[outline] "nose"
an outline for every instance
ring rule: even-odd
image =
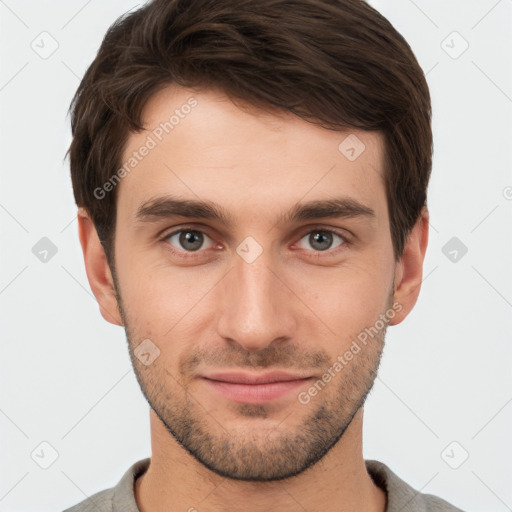
[[[218,333],[221,337],[232,342],[236,342],[248,351],[257,351],[265,348],[274,342],[286,340],[294,337],[296,328],[299,311],[299,306],[283,275],[278,271],[273,269],[265,250],[255,261],[248,263],[235,254],[233,260],[234,266],[223,281],[218,297],[219,302]]]

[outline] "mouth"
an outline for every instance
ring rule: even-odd
[[[307,381],[311,380],[311,376],[296,375],[278,371],[261,374],[253,374],[241,372],[218,373],[202,376],[202,378],[209,388],[229,399],[241,403],[246,403],[259,404],[271,402],[284,397],[305,384]]]

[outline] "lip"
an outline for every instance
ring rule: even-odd
[[[267,403],[281,398],[302,386],[306,381],[310,380],[311,376],[296,375],[278,371],[274,371],[262,374],[253,374],[241,372],[217,373],[203,376],[204,382],[215,391],[234,401],[242,403],[251,403],[256,404]]]
[[[261,374],[253,374],[245,372],[225,372],[206,375],[202,377],[212,380],[240,384],[264,384],[278,382],[286,382],[304,379],[310,377],[308,376],[292,374],[281,371],[273,371]]]

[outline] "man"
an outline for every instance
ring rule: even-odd
[[[155,0],[118,20],[109,30],[73,101],[70,165],[87,276],[105,320],[125,328],[135,375],[150,406],[152,456],[131,466],[116,487],[92,496],[68,511],[331,511],[459,511],[438,497],[418,493],[380,462],[364,460],[362,453],[363,405],[376,377],[387,327],[404,321],[419,295],[428,236],[426,193],[431,167],[432,145],[430,96],[424,76],[408,44],[381,15],[361,0],[188,0]]]

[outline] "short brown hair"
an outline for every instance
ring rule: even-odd
[[[233,99],[265,109],[287,111],[329,129],[355,128],[383,133],[385,142],[384,175],[394,253],[396,260],[402,255],[406,238],[425,205],[433,151],[430,94],[424,74],[407,42],[382,15],[362,0],[153,0],[137,10],[121,16],[107,31],[96,57],[86,72],[70,104],[73,139],[68,150],[75,203],[89,212],[112,267],[117,188],[100,200],[94,192],[111,178],[120,167],[124,147],[130,133],[142,130],[141,119],[144,106],[153,94],[173,83],[186,87],[219,89]]]

